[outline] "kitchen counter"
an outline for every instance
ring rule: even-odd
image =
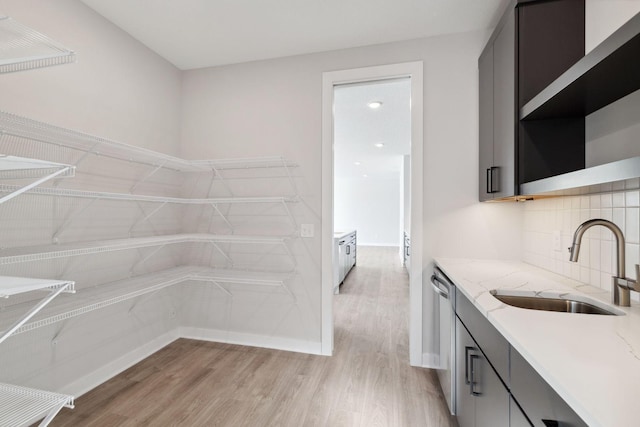
[[[334,231],[334,239],[341,239],[357,231],[355,230],[351,230],[346,232],[342,231]]]
[[[614,307],[626,313],[620,316],[610,316],[551,312],[523,309],[506,305],[492,296],[488,291],[496,289],[517,291],[526,295],[556,296],[562,294],[585,296],[610,305],[610,292],[577,282],[521,262],[489,260],[472,260],[437,258],[436,262],[458,288],[545,380],[588,425],[606,427],[639,425],[637,390],[640,386],[640,305],[632,301],[632,307]]]

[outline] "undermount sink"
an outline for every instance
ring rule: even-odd
[[[500,301],[508,305],[520,308],[535,310],[560,312],[605,315],[621,315],[625,313],[614,308],[607,308],[601,307],[599,303],[595,302],[595,304],[570,298],[530,296],[502,294],[491,290],[491,294]]]

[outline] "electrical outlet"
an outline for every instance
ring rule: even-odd
[[[310,238],[314,237],[314,224],[301,224],[300,232],[300,236],[304,238]]]
[[[557,252],[561,252],[562,250],[562,238],[561,231],[559,230],[554,230],[553,233],[553,250]]]

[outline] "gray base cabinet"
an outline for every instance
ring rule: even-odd
[[[460,427],[499,427],[503,426],[522,427],[549,427],[553,426],[570,427],[586,427],[587,425],[542,378],[460,291],[456,289],[456,357],[456,415]]]
[[[531,424],[512,396],[510,399],[510,408],[509,427],[531,427]]]
[[[480,427],[485,426],[509,426],[509,392],[500,379],[498,375],[464,326],[457,317],[456,322],[456,337],[457,341],[456,352],[456,366],[458,377],[456,382],[457,394],[457,414],[458,422],[461,427],[474,426]]]
[[[526,361],[518,352],[512,349],[511,354],[511,391],[534,426],[539,427],[559,426],[566,427],[586,427],[587,425],[540,376]]]

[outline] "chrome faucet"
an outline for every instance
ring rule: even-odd
[[[636,264],[636,282],[625,277],[625,241],[624,236],[619,227],[610,221],[602,219],[592,219],[584,222],[577,228],[574,234],[572,245],[569,249],[570,255],[570,261],[577,263],[579,254],[581,241],[584,233],[593,226],[600,225],[605,227],[612,231],[616,239],[617,247],[616,251],[617,259],[617,268],[616,275],[612,279],[612,301],[615,305],[624,306],[630,306],[630,290],[640,292],[640,265]]]

